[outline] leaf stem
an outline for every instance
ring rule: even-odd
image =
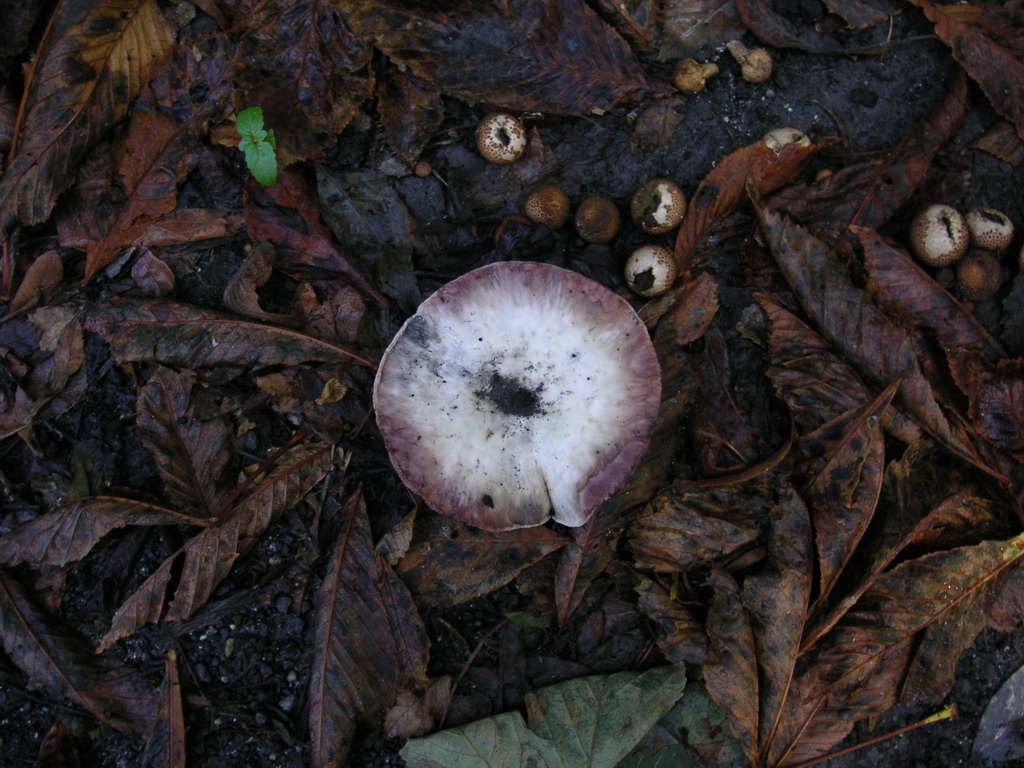
[[[917,722],[860,743],[798,764],[792,768],[807,768],[879,743],[914,730],[920,727],[940,721],[957,718],[959,714],[957,706],[953,703],[941,710]]]

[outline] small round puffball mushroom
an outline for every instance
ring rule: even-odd
[[[981,301],[991,298],[997,294],[1003,283],[1003,277],[1002,266],[999,260],[993,253],[983,250],[971,250],[956,264],[956,281],[958,290],[963,297],[971,301]]]
[[[525,151],[527,144],[527,133],[521,120],[516,116],[505,113],[493,113],[486,116],[479,125],[476,134],[477,146],[482,157],[490,162],[498,164],[509,164],[515,162]]]
[[[703,91],[708,79],[718,74],[719,69],[716,63],[710,62],[699,62],[691,58],[687,58],[678,62],[673,73],[673,83],[677,89],[684,93],[693,94]]]
[[[610,198],[599,196],[591,196],[584,199],[577,208],[574,220],[575,226],[580,237],[585,241],[591,243],[606,243],[612,240],[618,232],[620,224],[620,216],[617,206]]]
[[[971,210],[964,216],[970,235],[971,246],[999,254],[1009,248],[1014,236],[1014,225],[1005,214],[993,208],[979,207]]]
[[[535,223],[544,224],[553,229],[557,229],[563,226],[567,220],[570,212],[571,202],[567,193],[559,187],[554,185],[544,185],[531,192],[524,205],[524,211],[527,217]]]
[[[670,180],[657,178],[647,182],[638,189],[631,200],[631,215],[635,223],[649,234],[664,234],[679,225],[685,213],[687,204],[685,196],[680,187]]]
[[[727,50],[740,65],[742,77],[749,82],[757,84],[767,81],[771,75],[773,67],[773,61],[770,53],[764,48],[748,49],[740,40],[732,40],[727,45]]]
[[[541,263],[500,262],[474,270],[439,289],[407,320],[382,357],[374,387],[374,404],[378,425],[398,476],[434,510],[483,529],[504,530],[541,524],[551,518],[567,526],[581,526],[636,467],[646,449],[660,406],[661,388],[659,364],[644,324],[625,300],[599,284],[576,273]]]
[[[660,295],[669,290],[675,281],[677,270],[673,253],[666,248],[654,245],[646,245],[634,250],[625,263],[625,278],[630,289],[639,295],[648,298]]]
[[[956,262],[966,253],[970,241],[966,222],[962,214],[951,206],[934,204],[917,214],[912,222],[910,232],[910,248],[920,261],[931,267],[944,267]]]
[[[808,148],[811,144],[811,140],[804,132],[797,128],[791,127],[784,127],[774,129],[766,133],[761,139],[767,147],[777,154],[781,153],[784,148],[789,145],[796,143]]]

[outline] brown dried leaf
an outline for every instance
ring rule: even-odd
[[[37,256],[29,267],[8,308],[7,317],[22,309],[29,307],[47,288],[51,288],[59,284],[63,278],[63,264],[59,253],[54,250],[49,250]]]
[[[1024,140],[1017,134],[1013,125],[1004,121],[999,121],[984,134],[973,142],[968,148],[985,151],[1006,163],[1017,166],[1024,165]]]
[[[362,493],[359,489],[345,504],[346,525],[339,536],[318,594],[314,640],[314,662],[309,685],[309,724],[313,766],[344,765],[358,725],[379,721],[404,690],[425,683],[429,639],[408,590],[382,558],[375,553]]]
[[[239,87],[245,92],[246,106],[260,105],[264,109],[266,128],[274,130],[281,166],[320,156],[349,122],[372,89],[372,77],[364,73],[372,52],[369,46],[356,39],[335,3],[318,0],[241,0],[235,13],[232,38],[240,41],[233,71]]]
[[[326,270],[344,275],[348,281],[365,295],[386,306],[387,300],[376,291],[357,266],[340,251],[330,231],[321,219],[320,200],[315,181],[303,169],[283,169],[279,174],[277,183],[267,188],[252,182],[245,187],[245,216],[248,233],[255,242],[266,241],[275,246],[279,268],[287,270]]]
[[[714,593],[707,616],[708,656],[702,667],[702,674],[708,693],[727,715],[729,727],[753,766],[760,764],[759,734],[760,730],[759,706],[760,689],[754,633],[751,620],[743,604],[738,586],[728,573],[714,568],[709,581]]]
[[[823,685],[822,695],[833,695],[836,690],[854,691],[876,669],[886,653],[909,641],[917,632],[953,619],[972,602],[978,600],[996,577],[1009,566],[1024,557],[1024,534],[1007,541],[987,541],[976,545],[927,555],[903,563],[878,578],[857,604],[829,634],[820,656],[816,660]]]
[[[267,283],[271,276],[275,254],[272,246],[264,242],[252,249],[238,270],[232,277],[224,291],[223,300],[226,307],[237,314],[267,323],[294,324],[294,318],[290,315],[266,311],[260,306],[258,289]]]
[[[674,596],[656,581],[637,574],[637,607],[657,626],[657,643],[666,660],[674,664],[704,664],[707,652],[707,637],[704,631],[704,624],[695,610]]]
[[[804,648],[810,648],[822,638],[909,546],[955,545],[964,543],[964,534],[994,532],[992,502],[977,496],[973,490],[960,486],[961,478],[939,463],[938,450],[934,443],[926,442],[909,448],[899,460],[890,463],[886,468],[880,507],[886,512],[877,522],[878,528],[870,532],[862,548],[864,560],[859,572],[859,581],[830,604],[819,600],[814,609],[814,617],[805,635]]]
[[[811,553],[811,529],[807,509],[802,499],[789,486],[781,486],[770,516],[770,529],[767,537],[768,559],[764,569],[746,578],[743,584],[741,598],[752,623],[757,664],[760,671],[758,753],[766,754],[778,728],[796,669],[813,576],[813,565]],[[712,631],[709,615],[709,636]],[[709,685],[709,694],[716,695]]]
[[[882,389],[895,381],[900,381],[896,402],[921,427],[957,454],[987,472],[992,472],[977,457],[969,443],[950,424],[938,403],[931,386],[924,376],[911,339],[888,319],[853,282],[842,266],[837,255],[819,239],[775,212],[759,205],[759,215],[772,252],[783,274],[803,308],[828,340],[872,386]]]
[[[596,7],[599,14],[639,51],[648,52],[653,50],[660,33],[661,10],[656,0],[629,0],[625,2],[618,0],[598,0]]]
[[[701,259],[706,237],[723,219],[748,202],[747,183],[751,184],[758,193],[767,194],[793,181],[803,169],[811,158],[823,145],[818,144],[807,147],[794,143],[786,146],[781,153],[776,153],[760,140],[734,152],[722,159],[702,181],[695,192],[677,233],[674,253],[680,272],[684,273]]]
[[[662,10],[662,34],[657,57],[660,62],[682,58],[704,59],[715,56],[730,40],[741,37],[745,28],[734,0],[665,0]]]
[[[276,516],[297,503],[324,477],[332,461],[333,447],[329,445],[306,445],[294,448],[279,461],[277,467],[261,480],[247,496],[212,525],[188,541],[179,551],[168,557],[118,609],[111,623],[111,627],[101,640],[99,650],[103,650],[119,639],[132,633],[144,624],[159,621],[163,615],[165,599],[174,594],[163,620],[181,622],[204,604],[219,582],[227,575],[237,558],[252,545]],[[180,571],[180,577],[175,585],[174,580]]]
[[[770,494],[761,481],[706,489],[674,486],[664,495],[658,497],[639,515],[629,531],[630,544],[637,567],[668,573],[684,572],[697,564],[716,563],[725,566],[730,558],[753,546],[761,534],[756,522],[766,515],[771,506]]]
[[[808,440],[805,444],[807,456],[820,457],[806,489],[807,502],[812,509],[820,579],[818,601],[825,601],[858,546],[874,515],[882,485],[885,455],[881,416],[895,394],[896,386],[894,382],[878,398],[853,412],[828,431],[833,434],[827,438]]]
[[[585,525],[568,530],[571,540],[561,551],[555,575],[555,601],[559,625],[563,626],[571,614],[584,598],[587,589],[595,577],[604,572],[613,558],[615,546],[627,522],[618,511],[607,512],[607,507],[603,506]]]
[[[117,172],[125,200],[102,225],[105,237],[87,242],[86,282],[115,259],[119,251],[126,246],[143,244],[136,222],[144,218],[150,222],[162,222],[176,207],[178,186],[195,165],[194,146],[212,121],[224,118],[232,88],[231,73],[223,47],[214,38],[175,47],[152,83],[144,89],[131,115],[125,135],[117,147]],[[195,240],[219,235],[196,226]],[[204,98],[197,99],[193,96],[201,87]],[[207,218],[228,220],[209,212]]]
[[[912,0],[935,25],[935,34],[949,46],[954,56],[967,72],[982,88],[995,110],[1013,123],[1019,136],[1024,140],[1024,42],[1019,31],[1024,27],[1024,13],[1020,9],[993,4],[935,5],[925,0]]]
[[[391,148],[410,164],[414,163],[428,142],[441,126],[444,118],[444,109],[437,90],[429,82],[397,67],[389,67],[382,77],[378,89],[378,109],[382,125],[386,131]]]
[[[159,692],[159,711],[151,729],[147,734],[145,748],[141,757],[141,768],[185,768],[185,737],[186,733],[176,650],[170,650],[165,663],[165,676]]]
[[[814,53],[828,54],[883,53],[889,48],[888,29],[884,27],[866,40],[862,37],[832,36],[822,25],[802,23],[779,12],[774,5],[757,0],[736,0],[744,25],[760,40],[777,47],[795,48]]]
[[[35,606],[11,576],[0,568],[0,640],[10,660],[34,682],[70,700],[104,723],[121,731],[139,734],[148,731],[157,716],[158,703],[154,692],[145,687],[136,671],[124,666],[121,659],[95,655],[89,643],[46,616]]]
[[[1019,462],[1024,463],[1024,359],[1006,359],[994,364],[987,361],[978,354],[966,351],[955,359],[954,370],[957,383],[970,399],[969,414],[974,430],[1000,450],[1005,452]]]
[[[925,178],[937,154],[956,134],[962,124],[967,104],[968,91],[965,77],[961,75],[955,79],[943,98],[907,133],[897,146],[883,156],[850,165],[819,181],[790,185],[771,197],[771,207],[783,210],[806,227],[841,232],[853,224],[868,228],[878,228],[911,198]]]
[[[36,754],[35,768],[81,768],[82,764],[77,748],[71,734],[61,721],[57,720],[43,738]]]
[[[133,500],[113,497],[91,497],[77,500],[22,525],[0,539],[0,563],[11,565],[26,563],[36,566],[50,565],[60,566],[83,558],[102,537],[112,530],[129,525],[204,525],[204,521],[167,509]]]
[[[171,48],[174,32],[153,0],[109,0],[95,5],[81,19],[74,16],[80,6],[70,1],[59,4],[31,76],[24,102],[25,117],[20,129],[18,145],[4,174],[0,179],[0,229],[9,229],[16,221],[27,226],[47,220],[58,195],[71,184],[80,161],[108,128],[124,118],[129,107],[151,74],[155,63]]]
[[[195,512],[196,517],[213,518],[234,489],[234,479],[228,469],[234,457],[233,429],[228,420],[217,413],[211,398],[203,387],[197,387],[192,376],[178,373],[168,368],[158,367],[139,393],[136,422],[142,442],[153,458],[168,495],[174,506]]]
[[[765,294],[757,294],[756,298],[770,320],[769,351],[772,365],[767,372],[780,398],[787,403],[795,422],[806,433],[812,432],[824,424],[861,405],[870,402],[874,395],[855,371],[834,353],[828,343],[774,298]],[[889,433],[909,444],[917,442],[922,436],[921,430],[902,413],[890,405],[882,414],[882,424]]]
[[[398,562],[395,571],[409,587],[421,605],[446,607],[459,604],[490,593],[516,577],[521,571],[569,542],[544,526],[500,532],[484,531],[438,515],[419,515],[415,523],[414,539],[407,554]]]
[[[87,320],[86,327],[104,337],[118,362],[152,361],[187,367],[289,365],[311,360],[338,363],[355,363],[374,368],[375,364],[372,360],[339,344],[326,342],[295,331],[266,325],[180,303],[153,300],[149,301],[115,301],[97,308]]]
[[[368,37],[392,60],[446,93],[474,103],[485,103],[506,109],[564,115],[585,115],[597,109],[607,110],[626,100],[634,100],[653,93],[670,94],[669,86],[649,81],[625,41],[580,0],[525,0],[512,6],[493,0],[443,10],[391,0],[387,2],[361,3],[350,0],[344,4],[353,28],[361,35]]]
[[[852,228],[861,245],[865,265],[868,275],[868,285],[884,309],[910,329],[929,338],[937,339],[944,350],[964,349],[979,352],[993,362],[1007,356],[1003,347],[965,307],[939,285],[905,250],[886,241],[872,229]]]

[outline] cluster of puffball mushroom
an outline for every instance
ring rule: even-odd
[[[980,207],[972,209],[965,215],[951,205],[935,204],[920,211],[913,220],[910,229],[910,248],[918,260],[926,266],[934,268],[950,267],[955,270],[957,291],[968,301],[979,301],[993,297],[999,290],[1006,277],[1000,258],[1009,248],[1014,239],[1014,225],[1005,214],[993,208]],[[1020,258],[1024,264],[1024,248]]]
[[[671,180],[656,177],[642,185],[633,196],[630,207],[631,217],[638,227],[649,235],[663,235],[680,225],[686,210],[686,197],[680,187]],[[627,284],[634,293],[646,298],[654,297],[666,292],[675,282],[677,270],[673,253],[667,248],[657,245],[645,245],[636,249],[627,259],[624,270]],[[527,144],[527,131],[518,117],[504,113],[491,113],[481,122],[477,131],[477,145],[482,157],[492,163],[507,164],[515,162],[525,151]],[[610,242],[618,233],[621,223],[620,211],[614,201],[604,196],[592,195],[579,202],[573,217],[575,228],[581,239],[588,243],[601,244]],[[525,201],[524,212],[528,220],[556,229],[565,225],[570,217],[572,203],[568,193],[554,184],[544,184],[533,191]]]

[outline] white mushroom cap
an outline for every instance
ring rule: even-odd
[[[971,245],[998,254],[1008,249],[1012,242],[1014,234],[1014,225],[1005,214],[995,208],[979,207],[971,210],[964,216],[969,232]]]
[[[498,164],[509,164],[518,160],[527,147],[527,134],[522,121],[516,116],[505,113],[491,113],[484,118],[479,125],[476,134],[478,150],[487,161]]]
[[[659,364],[645,326],[627,302],[599,284],[570,271],[539,263],[501,262],[472,271],[436,291],[404,325],[383,355],[373,391],[377,422],[394,465],[403,482],[435,510],[484,529],[501,530],[537,525],[551,518],[568,526],[581,526],[635,468],[646,449],[660,407],[661,389]]]
[[[661,295],[671,288],[677,276],[677,268],[673,253],[666,248],[655,245],[645,245],[634,250],[626,262],[624,269],[626,281],[631,290],[643,297],[653,297]]]
[[[969,232],[963,215],[953,207],[940,204],[933,204],[917,214],[911,223],[910,236],[911,249],[920,261],[929,266],[937,268],[947,266],[957,261],[966,253],[969,243]]]

